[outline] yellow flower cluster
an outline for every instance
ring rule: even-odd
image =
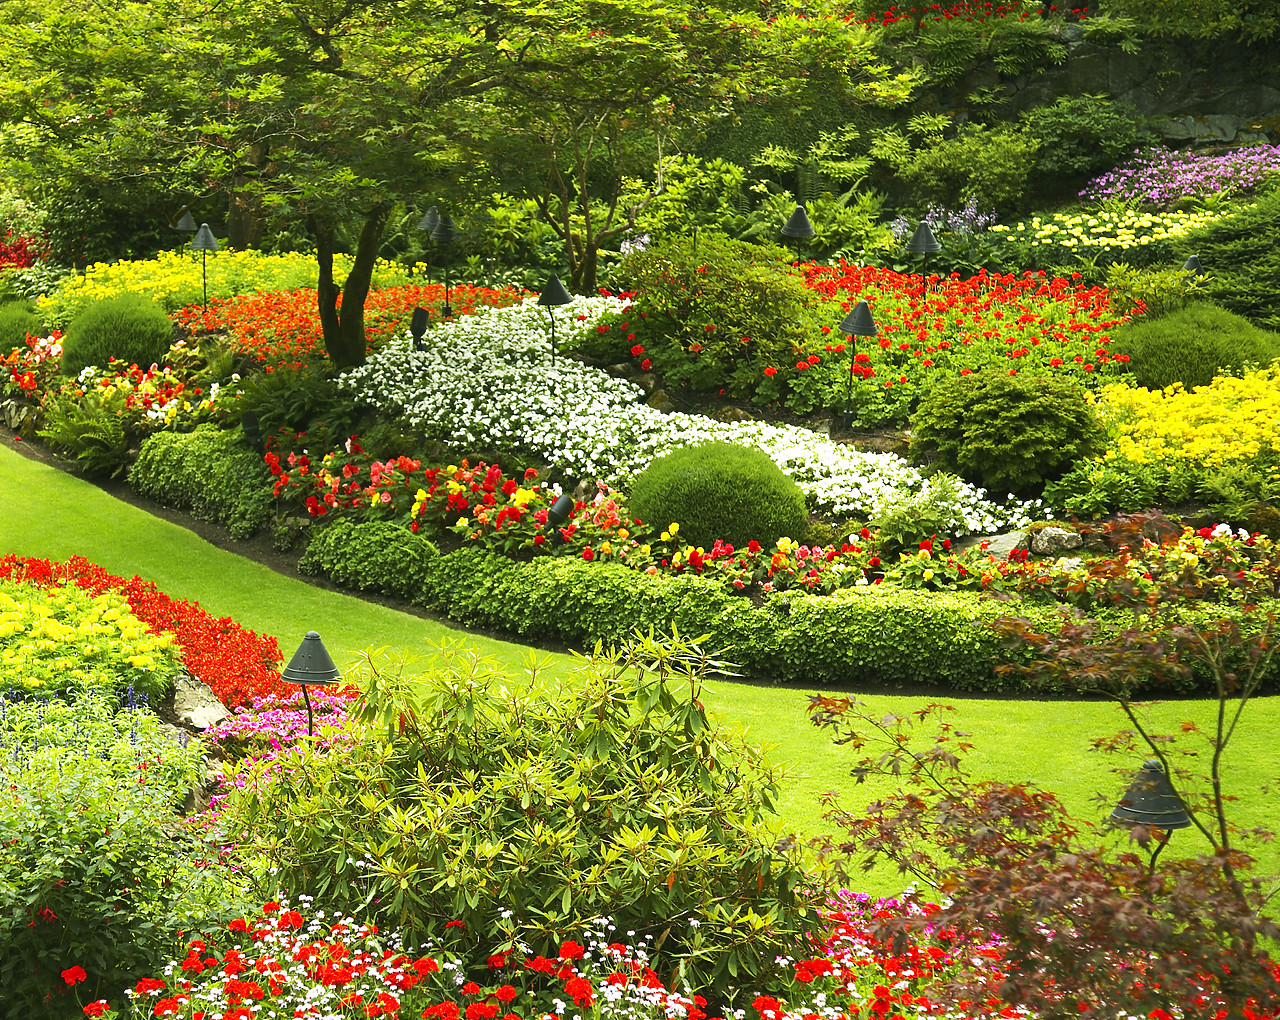
[[[1188,392],[1178,383],[1161,392],[1112,384],[1103,388],[1097,406],[1112,424],[1115,441],[1107,456],[1137,464],[1168,464],[1176,461],[1191,462],[1215,469],[1231,462],[1276,461],[1280,448],[1280,369],[1265,369],[1240,378],[1224,377]]]
[[[1047,216],[1037,215],[1013,225],[995,225],[990,228],[992,232],[1008,234],[1033,247],[1058,246],[1070,249],[1124,249],[1139,248],[1160,241],[1177,239],[1211,222],[1220,215],[1206,211],[1175,211],[1156,213],[1120,208],[1104,207],[1096,210],[1072,213],[1062,212]]]
[[[148,678],[153,686],[163,686],[181,664],[173,649],[173,634],[153,634],[133,613],[123,595],[109,592],[96,596],[73,586],[48,590],[0,581],[0,679],[6,685],[33,693],[84,687],[96,682],[122,687],[128,682]]]
[[[187,251],[162,253],[152,259],[88,265],[84,275],[69,274],[54,292],[38,300],[49,324],[63,328],[87,302],[130,292],[150,295],[170,312],[203,301],[203,272],[201,259]],[[311,253],[262,254],[258,252],[224,250],[210,255],[206,262],[209,298],[225,298],[258,291],[285,291],[317,285],[317,262]],[[374,284],[381,287],[404,285],[412,281],[405,267],[382,259],[375,268]],[[339,283],[351,267],[351,257],[337,254],[333,271]]]

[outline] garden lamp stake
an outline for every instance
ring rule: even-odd
[[[851,345],[851,359],[846,388],[846,396],[842,419],[843,426],[848,429],[852,422],[852,381],[856,364],[856,336],[872,337],[878,335],[878,328],[872,316],[868,302],[862,298],[837,327],[840,331],[849,336]]]
[[[341,678],[339,672],[316,631],[309,631],[292,658],[281,674],[281,680],[301,685],[308,716],[308,735],[314,737],[313,715],[307,688],[310,684],[333,685]]]

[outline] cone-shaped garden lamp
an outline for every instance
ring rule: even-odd
[[[813,237],[816,233],[809,219],[804,205],[797,205],[794,211],[781,229],[782,236],[786,238],[799,241]]]
[[[202,223],[191,241],[191,247],[202,252],[203,309],[207,312],[207,256],[209,252],[218,250],[218,245],[208,224]]]
[[[551,329],[551,366],[555,365],[556,348],[553,307],[568,305],[572,300],[571,296],[563,285],[557,274],[551,274],[542,292],[537,301],[538,306],[547,307]]]
[[[839,324],[838,329],[850,337],[851,355],[850,369],[847,381],[845,406],[842,415],[842,422],[845,428],[850,427],[853,415],[851,398],[852,392],[852,378],[854,373],[857,351],[856,336],[872,337],[878,335],[878,328],[873,318],[867,301],[863,299],[858,302]]]
[[[456,239],[457,229],[453,220],[446,214],[440,214],[436,224],[430,235],[431,239],[440,245],[449,245]],[[445,261],[445,302],[441,310],[442,320],[450,318],[452,314],[450,302],[449,261]]]
[[[1138,841],[1145,846],[1150,840],[1149,829],[1160,829],[1163,834],[1151,858],[1151,870],[1154,870],[1155,859],[1171,837],[1172,830],[1190,827],[1192,822],[1183,802],[1172,786],[1159,760],[1147,760],[1108,819],[1114,824],[1131,828],[1142,826]]]
[[[928,258],[930,254],[940,251],[942,247],[927,222],[922,220],[905,246],[905,250],[914,254],[923,254],[922,274],[927,274]]]
[[[428,236],[428,241],[430,240],[430,236],[438,224],[439,220],[438,206],[433,205],[427,211],[417,225],[418,229],[424,231]],[[429,249],[427,253],[426,267],[427,283],[430,284],[430,268]]]
[[[188,208],[183,214],[175,226],[177,230],[193,234],[197,231],[197,226],[189,209]]]
[[[1197,255],[1193,254],[1187,258],[1182,267],[1183,272],[1189,276],[1195,275],[1195,285],[1198,287],[1203,286],[1205,282],[1203,278],[1206,273]]]
[[[340,681],[340,674],[316,631],[309,631],[280,676],[283,681],[301,685],[307,710],[309,735],[313,735],[313,716],[308,694],[308,686],[313,685],[329,686]]]

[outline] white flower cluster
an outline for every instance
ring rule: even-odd
[[[805,428],[759,422],[722,423],[701,415],[661,412],[639,402],[643,392],[631,383],[562,356],[551,365],[551,338],[548,312],[529,299],[520,306],[482,310],[428,332],[428,349],[416,352],[408,334],[385,345],[363,366],[344,374],[338,385],[365,403],[447,444],[516,450],[535,455],[573,474],[623,486],[660,454],[713,439],[762,449],[801,486],[812,508],[836,514],[868,518],[911,493],[924,491],[929,483],[903,459],[891,454],[863,453]],[[953,509],[970,532],[982,533],[1027,523],[1033,507],[1015,502],[1004,509],[987,500],[983,491],[960,482]],[[557,343],[594,329],[600,315],[624,306],[613,298],[578,298],[555,313]]]

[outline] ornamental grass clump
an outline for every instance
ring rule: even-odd
[[[804,539],[808,525],[804,493],[764,452],[724,442],[713,442],[675,451],[657,459],[633,481],[628,503],[633,516],[658,529],[671,522],[679,525],[682,539],[695,547],[711,548],[718,539],[743,548],[752,540],[769,549],[781,538]]]

